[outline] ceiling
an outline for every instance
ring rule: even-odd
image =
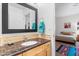
[[[56,17],[62,17],[71,15],[75,14],[79,14],[79,3],[56,3],[55,6]]]

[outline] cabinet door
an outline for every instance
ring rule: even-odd
[[[23,53],[23,56],[45,56],[46,54],[44,51],[43,45],[42,45],[40,46],[39,46],[30,50]]]
[[[51,42],[47,43],[47,56],[51,56],[51,43],[49,43]]]
[[[40,52],[35,55],[36,56],[46,56],[46,51],[45,50],[41,50]]]
[[[44,47],[46,51],[47,56],[51,56],[51,43],[49,42],[45,44],[44,43]]]

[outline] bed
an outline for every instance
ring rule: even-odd
[[[75,35],[64,35],[60,34],[62,35],[57,35],[56,37],[56,41],[61,41],[63,42],[74,43],[75,45],[76,37]]]

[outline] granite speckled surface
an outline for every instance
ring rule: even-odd
[[[0,56],[14,56],[22,52],[27,51],[38,46],[46,43],[50,41],[51,40],[49,40],[38,38],[34,39],[28,39],[32,41],[33,40],[34,41],[38,41],[38,43],[33,45],[29,46],[26,47],[21,45],[22,43],[27,41],[29,40],[25,40],[14,43],[11,45],[7,45],[9,44],[2,46],[0,46]]]

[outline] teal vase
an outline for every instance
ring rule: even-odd
[[[44,34],[45,32],[45,25],[43,20],[41,20],[39,26],[39,33]]]

